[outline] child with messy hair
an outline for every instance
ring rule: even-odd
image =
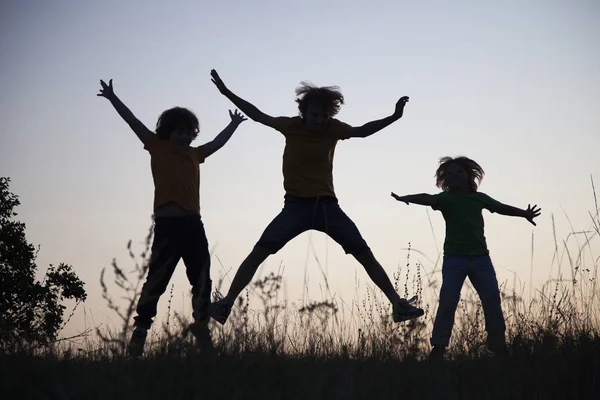
[[[365,138],[381,130],[402,117],[408,97],[399,98],[393,114],[380,120],[373,121],[359,127],[353,127],[334,118],[340,110],[344,98],[338,87],[317,87],[304,83],[296,91],[299,113],[298,117],[273,117],[266,114],[253,105],[237,96],[227,88],[215,70],[211,70],[212,80],[220,92],[230,100],[251,119],[276,130],[284,135],[286,143],[283,155],[283,171],[285,195],[283,209],[267,227],[247,258],[243,261],[232,282],[227,295],[211,306],[210,313],[213,318],[223,324],[227,319],[236,298],[249,283],[260,264],[270,255],[277,252],[296,236],[308,230],[317,230],[325,233],[342,246],[345,252],[354,256],[363,266],[371,279],[383,292],[393,305],[393,320],[398,322],[423,316],[423,310],[413,306],[405,299],[400,298],[385,271],[376,259],[354,223],[341,209],[334,191],[332,168],[335,148],[339,140],[359,137]]]
[[[155,134],[136,118],[114,93],[111,79],[108,85],[101,80],[101,89],[98,95],[107,98],[144,145],[150,156],[155,189],[154,202],[154,234],[147,278],[143,286],[136,310],[135,325],[128,348],[128,353],[135,357],[142,355],[148,331],[156,315],[159,298],[165,291],[178,262],[183,258],[187,276],[192,286],[192,305],[194,321],[190,328],[202,348],[212,345],[207,323],[209,319],[207,310],[210,303],[211,282],[210,277],[210,256],[206,235],[200,214],[199,195],[199,165],[225,145],[237,128],[246,118],[237,111],[229,112],[231,120],[228,126],[211,141],[196,147],[189,146],[199,133],[199,120],[189,109],[177,107],[164,111],[158,119]]]
[[[540,215],[540,209],[535,205],[524,210],[500,203],[489,196],[476,190],[484,175],[482,167],[476,162],[466,157],[445,157],[440,160],[440,164],[436,172],[436,186],[443,190],[437,195],[419,194],[401,196],[391,193],[392,197],[399,201],[429,206],[442,212],[446,225],[446,232],[442,270],[443,280],[439,298],[439,306],[434,324],[431,341],[432,347],[431,358],[442,358],[449,343],[454,322],[454,318],[464,280],[468,276],[482,303],[485,319],[488,348],[495,353],[505,353],[505,323],[502,311],[499,288],[494,268],[490,258],[484,233],[483,209],[502,215],[521,217],[535,225],[534,218]]]

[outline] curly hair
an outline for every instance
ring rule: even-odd
[[[199,120],[193,112],[185,108],[179,107],[174,107],[163,112],[159,117],[156,126],[156,133],[161,140],[169,140],[173,131],[177,129],[189,130],[193,132],[192,139],[196,138],[199,132]]]
[[[480,165],[472,159],[462,156],[454,158],[450,157],[444,157],[440,159],[438,168],[435,175],[436,179],[436,186],[440,188],[444,191],[448,191],[449,188],[446,182],[446,175],[448,167],[453,163],[457,164],[466,171],[468,178],[469,192],[476,192],[484,176],[484,171]]]
[[[330,115],[332,117],[338,114],[343,103],[344,105],[344,97],[339,87],[335,86],[319,87],[306,82],[302,81],[299,86],[295,91],[297,98],[296,100],[300,114],[303,118],[309,104],[318,104],[323,106]]]

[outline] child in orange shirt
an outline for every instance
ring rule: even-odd
[[[231,120],[228,126],[211,141],[197,147],[189,146],[199,133],[199,120],[189,109],[177,107],[164,111],[157,120],[156,133],[151,131],[133,115],[114,93],[111,79],[108,85],[101,80],[101,89],[98,95],[107,98],[119,114],[128,124],[144,145],[151,157],[151,166],[155,189],[154,202],[154,237],[147,278],[143,286],[136,310],[135,325],[128,348],[128,353],[136,358],[142,354],[148,330],[157,312],[157,304],[160,297],[165,291],[178,262],[183,258],[187,276],[192,286],[192,303],[194,323],[189,327],[201,347],[210,346],[211,342],[207,324],[208,320],[207,309],[210,303],[211,282],[210,277],[210,257],[206,235],[200,214],[199,195],[199,165],[225,145],[237,128],[246,118],[237,111],[229,112]]]
[[[354,223],[340,208],[333,186],[333,158],[337,141],[354,137],[365,138],[381,130],[402,117],[408,97],[400,98],[393,114],[380,120],[370,122],[360,127],[353,127],[334,118],[345,100],[337,87],[318,88],[305,84],[296,90],[300,117],[272,117],[262,112],[253,105],[233,94],[225,85],[215,70],[212,70],[212,79],[219,91],[229,99],[251,119],[279,131],[285,136],[286,144],[283,156],[283,171],[285,195],[283,210],[267,227],[251,252],[241,265],[233,280],[227,296],[213,304],[210,309],[211,316],[222,324],[227,320],[234,302],[238,295],[250,282],[259,265],[270,255],[276,253],[287,243],[302,232],[313,229],[325,233],[342,246],[347,254],[351,254],[362,264],[372,281],[382,290],[393,306],[393,320],[398,322],[419,317],[424,313],[422,309],[413,306],[405,299],[400,298],[385,271],[376,259]]]

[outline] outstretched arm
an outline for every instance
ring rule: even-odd
[[[233,114],[230,110],[229,112],[231,119],[231,121],[229,125],[215,137],[212,141],[208,142],[202,146],[205,158],[209,157],[211,155],[223,147],[231,137],[240,124],[247,119],[241,114],[236,110]]]
[[[237,96],[227,88],[221,79],[216,70],[212,69],[211,72],[212,81],[221,93],[234,103],[239,109],[251,119],[262,124],[273,127],[274,123],[274,118],[262,112],[258,108],[247,101]]]
[[[520,217],[527,219],[529,222],[535,226],[537,224],[532,220],[541,214],[541,209],[536,206],[535,204],[532,208],[529,204],[527,209],[525,210],[505,204],[501,204],[501,206],[495,210],[495,212],[502,215]]]
[[[147,140],[155,134],[147,128],[142,122],[137,119],[134,115],[115,94],[112,85],[112,79],[110,79],[108,86],[102,79],[100,82],[102,87],[97,95],[108,99],[118,113],[131,128],[141,141],[146,144]]]
[[[419,194],[407,195],[403,196],[399,196],[392,192],[391,196],[398,201],[405,202],[407,205],[411,203],[416,204],[428,206],[433,206],[437,205],[437,200],[435,196],[428,194],[423,193]]]
[[[350,135],[350,137],[359,137],[364,138],[369,136],[385,128],[402,117],[405,105],[409,100],[409,96],[403,96],[397,101],[395,112],[391,115],[387,117],[382,119],[369,122],[362,126],[352,128]]]

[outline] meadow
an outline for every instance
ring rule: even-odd
[[[600,257],[594,252],[600,239],[600,218],[596,201],[596,211],[589,214],[591,229],[573,230],[563,239],[555,238],[554,264],[558,267],[556,275],[537,288],[502,285],[501,291],[507,327],[508,354],[497,358],[485,348],[485,326],[481,306],[473,289],[465,286],[458,310],[449,353],[444,361],[428,361],[429,339],[439,288],[426,279],[409,246],[404,264],[393,274],[399,294],[417,294],[426,313],[423,318],[399,324],[391,323],[391,307],[375,293],[365,290],[348,302],[335,297],[325,301],[290,301],[281,297],[282,275],[273,273],[257,278],[236,304],[227,324],[210,323],[215,350],[199,352],[186,329],[189,317],[169,308],[166,320],[151,332],[144,357],[134,360],[124,356],[133,310],[146,270],[152,231],[146,239],[146,248],[136,256],[129,245],[134,269],[114,264],[102,274],[100,282],[107,305],[122,321],[121,327],[100,327],[79,337],[60,341],[49,347],[25,348],[0,354],[3,399],[113,399],[130,398],[153,399],[197,399],[215,396],[227,399],[319,399],[406,398],[431,399],[600,399],[600,292],[597,279]],[[171,303],[173,289],[164,298]],[[222,282],[214,282],[218,291]]]

